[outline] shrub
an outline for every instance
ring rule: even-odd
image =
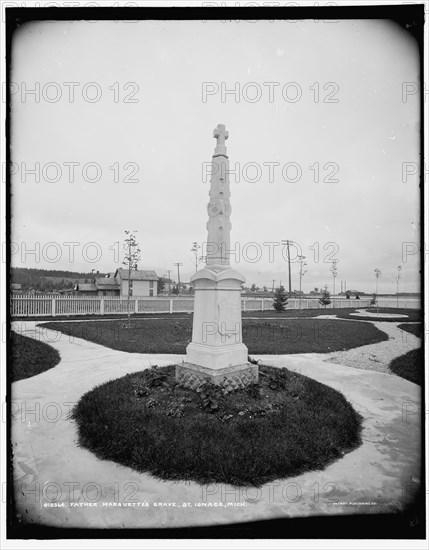
[[[213,412],[217,411],[220,407],[223,396],[226,395],[227,391],[219,385],[217,385],[209,381],[208,381],[201,384],[196,390],[200,397],[202,401],[202,408],[209,412]]]
[[[283,286],[280,286],[275,290],[273,308],[278,312],[286,310],[286,306],[288,302],[288,300],[286,292]]]
[[[322,292],[322,296],[319,300],[319,303],[325,307],[331,303],[330,294],[326,285]]]

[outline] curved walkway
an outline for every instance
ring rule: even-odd
[[[383,331],[389,336],[389,340],[377,343],[350,349],[350,350],[334,352],[323,356],[324,361],[345,365],[356,368],[381,372],[390,373],[389,365],[392,360],[414,349],[421,347],[421,339],[414,335],[397,327],[400,323],[369,321],[359,321],[362,322],[370,322],[377,328]]]
[[[181,483],[161,481],[148,474],[142,474],[109,461],[101,461],[90,452],[78,446],[78,436],[75,423],[68,418],[68,412],[84,393],[104,382],[148,367],[152,364],[164,365],[183,360],[183,355],[141,355],[112,350],[90,342],[46,331],[50,344],[61,353],[61,362],[56,367],[32,378],[14,383],[12,387],[12,437],[14,453],[14,479],[18,513],[28,521],[53,526],[104,528],[149,528],[225,524],[265,519],[330,514],[340,514],[394,512],[402,510],[412,501],[420,483],[420,387],[398,377],[325,362],[315,355],[257,356],[266,364],[287,368],[309,376],[342,392],[363,418],[362,446],[322,470],[267,484],[259,488],[236,488],[223,484],[202,485],[192,482]],[[27,322],[24,334],[31,337],[40,337],[40,332],[35,330],[36,322]]]

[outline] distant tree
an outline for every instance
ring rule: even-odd
[[[137,268],[138,262],[140,261],[141,257],[139,244],[137,242],[135,237],[136,229],[133,233],[125,229],[125,234],[124,245],[125,253],[124,258],[122,263],[127,267],[128,271],[128,280],[127,303],[128,323],[128,327],[130,327],[130,314],[131,316],[130,307],[131,285],[131,274],[133,270]]]
[[[319,303],[325,307],[331,303],[330,294],[330,293],[326,284],[322,292],[322,296],[319,300]]]
[[[54,285],[52,281],[49,278],[45,283],[45,287],[47,291],[52,291],[54,289]]]
[[[160,277],[158,281],[158,293],[162,293],[164,291],[166,282],[166,279],[162,277]]]
[[[257,291],[256,290],[256,285],[253,283],[251,286],[250,290],[253,292]]]
[[[287,294],[283,286],[280,286],[275,290],[273,307],[277,312],[284,311],[288,302],[288,299]]]
[[[199,263],[203,260],[201,259],[203,258],[199,257],[199,250],[201,247],[197,242],[193,242],[192,249],[191,247],[191,252],[193,252],[194,256],[193,262],[195,267],[195,272],[197,272]]]
[[[265,292],[269,291],[268,290],[268,288],[264,285],[262,290]]]
[[[350,299],[351,297],[351,293],[350,291],[346,291],[346,299]]]

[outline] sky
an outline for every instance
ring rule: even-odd
[[[364,20],[330,22],[300,21],[239,21],[38,22],[23,25],[14,36],[11,68],[12,266],[110,273],[122,265],[124,230],[135,230],[143,255],[138,267],[178,278],[174,263],[181,262],[181,281],[188,281],[195,269],[191,250],[194,240],[203,247],[208,235],[206,228],[210,162],[216,143],[212,131],[220,122],[227,126],[231,185],[233,266],[257,286],[287,284],[287,261],[281,241],[288,239],[297,245],[292,251],[292,288],[299,289],[297,250],[306,257],[306,272],[301,281],[304,292],[328,284],[332,289],[331,260],[338,259],[337,292],[343,280],[349,288],[373,293],[375,286],[374,268],[382,269],[379,293],[396,293],[397,267],[402,265],[400,291],[419,291],[419,143],[420,129],[419,96],[415,91],[420,78],[417,46],[406,32],[392,22]]]

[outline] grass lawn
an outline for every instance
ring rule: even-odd
[[[331,320],[307,319],[280,319],[273,320],[259,320],[243,319],[243,340],[252,354],[328,353],[383,341],[388,339],[387,335],[369,323]],[[113,349],[136,353],[169,353],[186,354],[186,348],[192,337],[192,318],[172,318],[162,319],[153,318],[145,320],[134,320],[130,329],[125,328],[124,321],[110,321],[45,323],[40,326],[94,342]]]
[[[372,312],[376,312],[376,308],[371,307],[361,308],[352,307],[350,308],[325,308],[321,307],[318,309],[307,309],[299,310],[289,309],[285,311],[277,313],[274,309],[262,311],[247,311],[242,313],[243,318],[250,317],[256,317],[260,318],[267,317],[290,318],[317,317],[327,315],[334,315],[340,318],[355,320],[365,320],[376,321],[375,317],[358,317],[349,314],[358,312],[358,309],[366,309]],[[386,313],[393,314],[408,315],[408,319],[402,318],[380,318],[383,320],[395,322],[402,321],[419,321],[422,319],[421,310],[411,309],[383,308],[379,308],[379,313]]]
[[[60,362],[60,356],[57,350],[45,343],[16,333],[12,331],[11,338],[12,357],[11,366],[11,380],[13,382],[29,378],[52,368]]]
[[[251,317],[256,317],[261,318],[266,317],[291,318],[316,317],[326,315],[337,315],[340,313],[356,312],[356,308],[338,308],[332,309],[328,307],[326,309],[322,307],[315,309],[288,309],[277,313],[273,308],[262,311],[259,310],[255,311],[242,311],[242,318]]]
[[[422,385],[424,364],[422,350],[421,348],[412,350],[401,356],[394,359],[389,366],[390,370],[395,374],[418,385]]]
[[[260,366],[259,384],[224,395],[218,386],[208,385],[201,393],[178,386],[175,381],[174,366],[144,370],[106,383],[85,394],[74,408],[72,415],[78,426],[80,444],[102,459],[111,460],[142,472],[149,472],[163,479],[174,480],[193,480],[203,483],[217,482],[238,485],[259,485],[275,479],[297,475],[305,471],[320,469],[360,444],[361,419],[342,394],[305,376],[282,369]]]
[[[38,321],[42,322],[63,320],[68,321],[76,319],[82,320],[86,319],[95,320],[99,319],[102,320],[111,319],[124,321],[128,318],[128,314],[113,314],[111,315],[107,314],[103,315],[95,314],[88,314],[79,316],[73,315],[56,315],[55,317],[51,316],[40,316],[12,317],[12,323],[25,323],[25,321]],[[131,315],[131,319],[156,318],[167,317],[171,318],[192,316],[193,312],[177,312],[169,313],[165,312],[163,313],[140,313]]]
[[[422,338],[422,328],[423,330],[422,324],[407,324],[406,323],[398,325],[398,329],[399,328],[420,338]]]
[[[381,314],[385,313],[390,314],[406,315],[409,317],[407,319],[400,317],[381,317],[377,318],[369,316],[365,317],[351,315],[349,314],[358,310],[336,310],[337,317],[345,319],[355,319],[372,321],[397,322],[411,321],[413,322],[422,321],[422,314],[421,310],[415,309],[380,308],[378,309],[378,313]],[[377,308],[373,307],[369,308],[361,308],[367,310],[373,313],[377,313]]]

